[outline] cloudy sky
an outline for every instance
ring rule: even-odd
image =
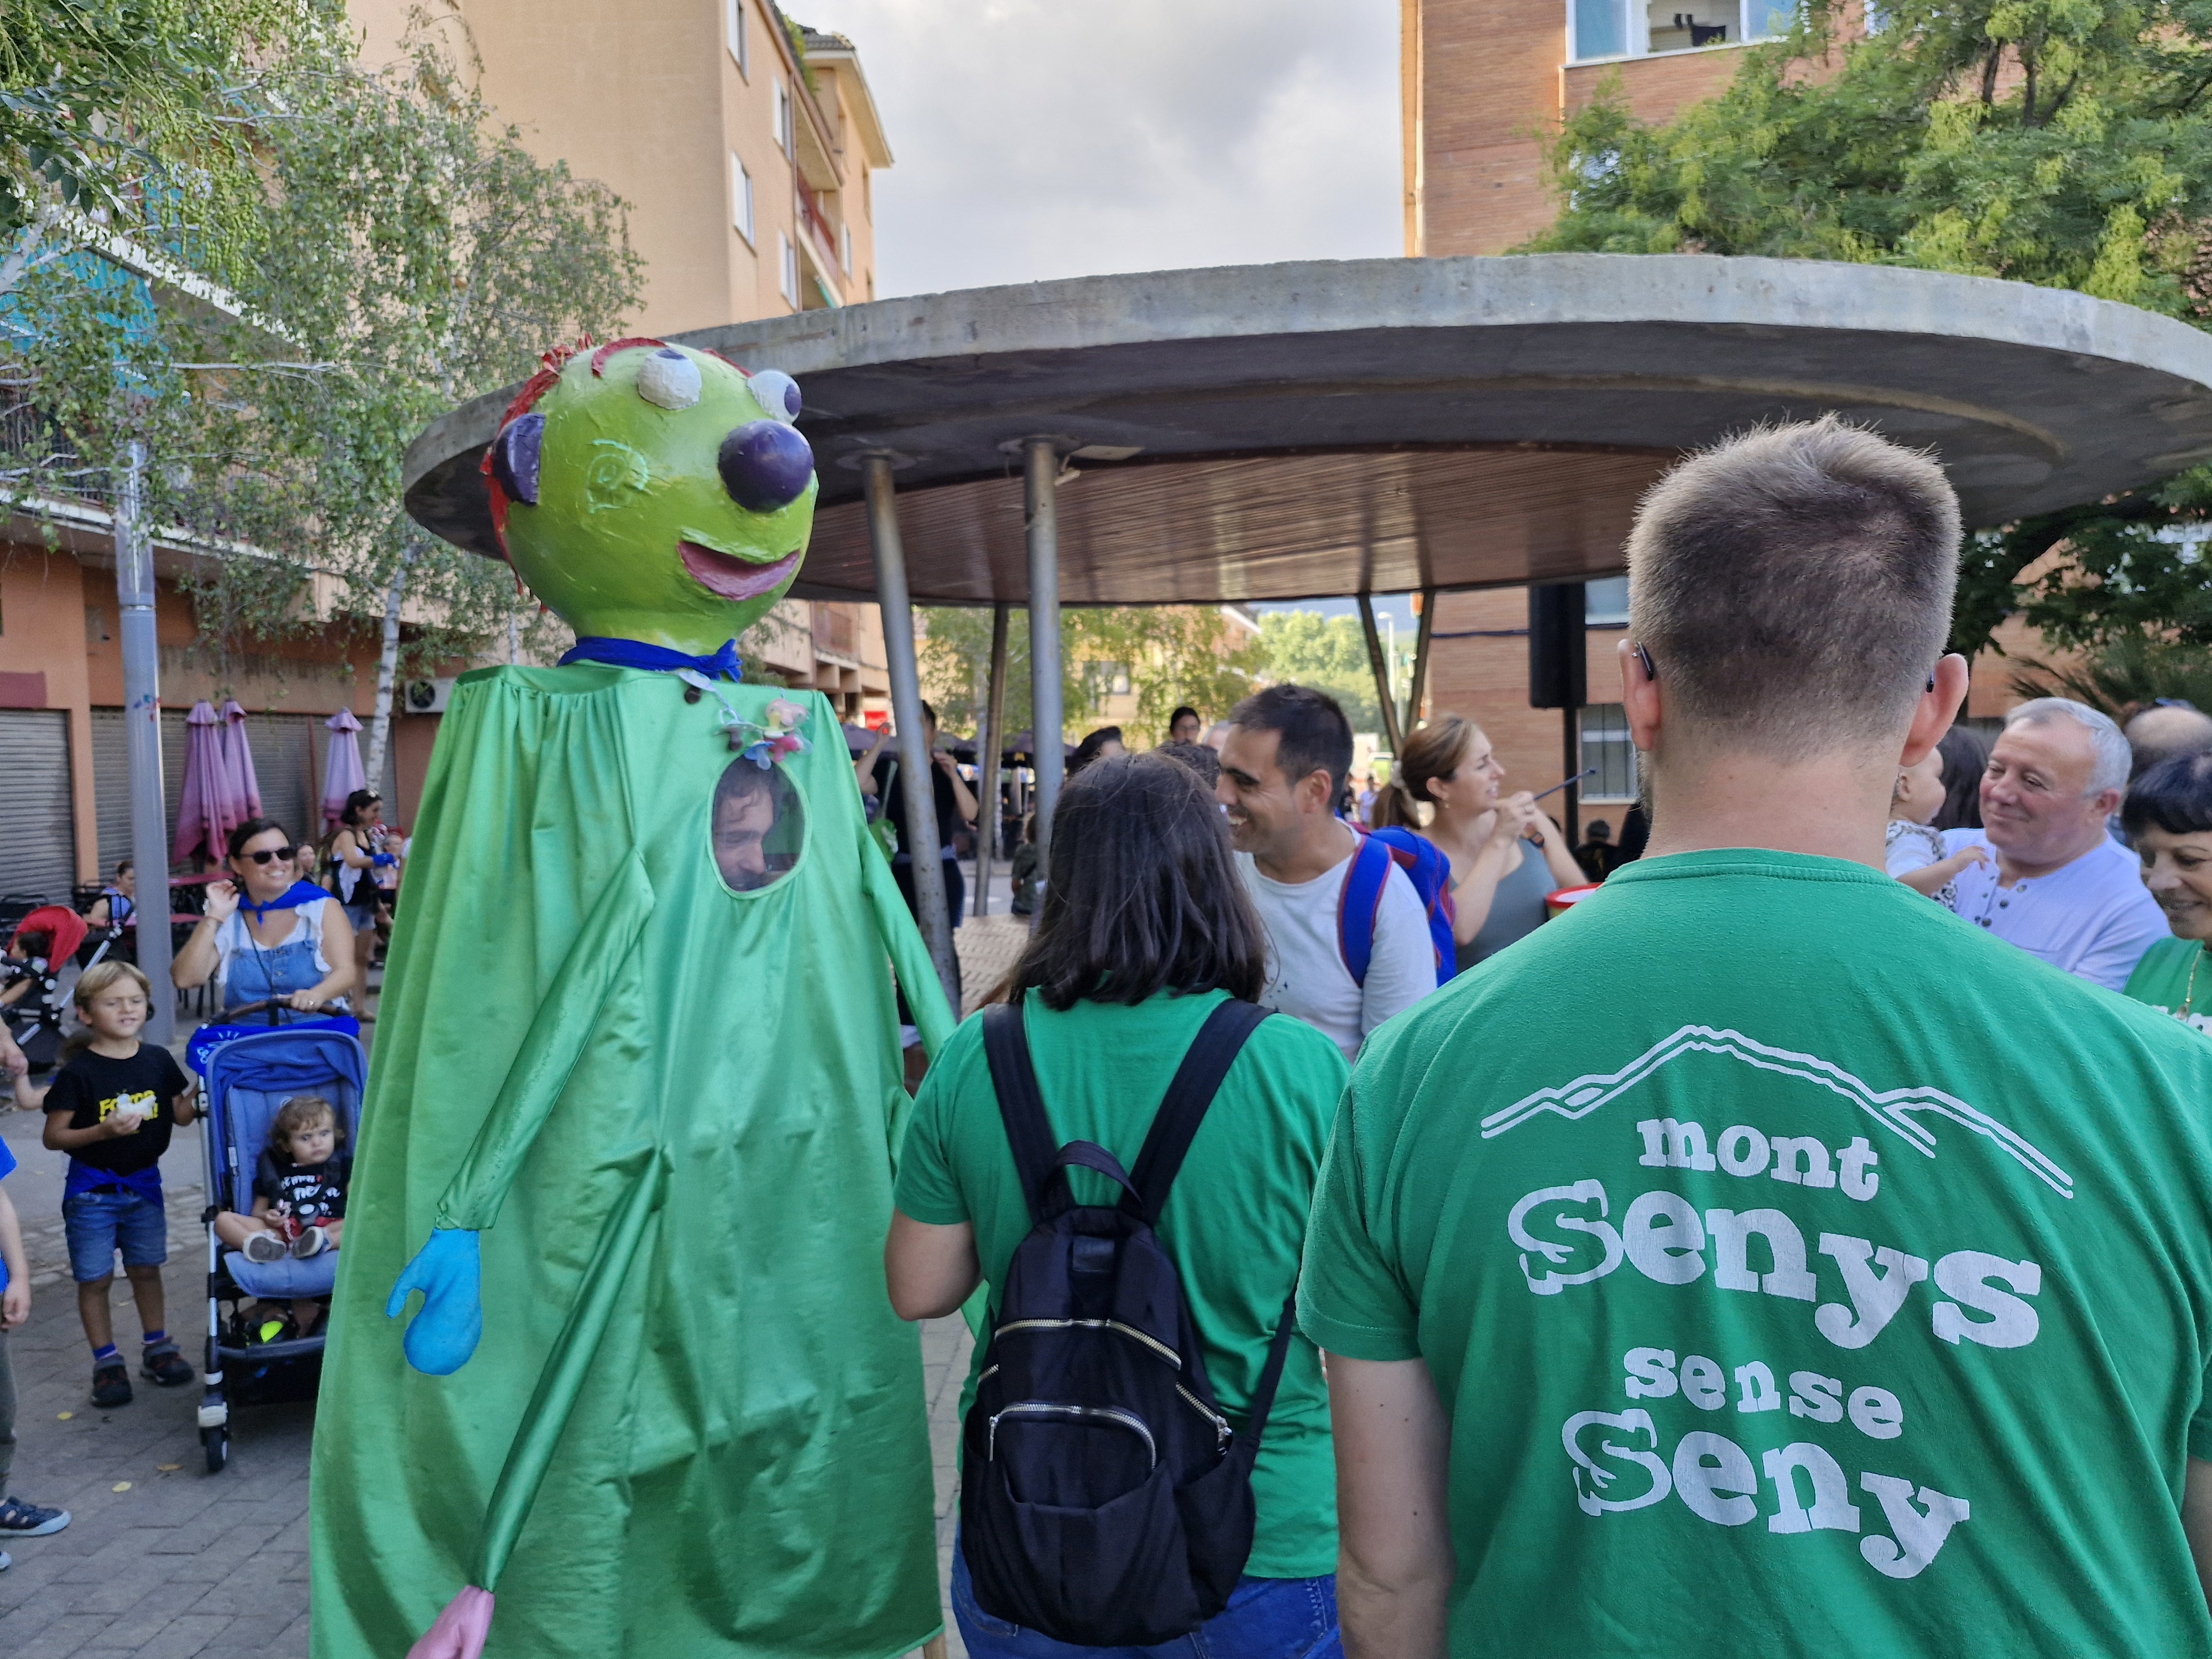
[[[897,161],[873,181],[881,296],[1086,274],[1299,258],[1385,256],[1401,253],[1396,0],[1122,0],[1110,6],[1066,0],[798,0],[792,15],[854,40]]]

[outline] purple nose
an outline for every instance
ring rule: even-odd
[[[771,512],[787,505],[804,494],[815,470],[810,444],[793,427],[775,421],[760,419],[732,431],[722,441],[717,466],[728,493],[740,506],[755,512]]]

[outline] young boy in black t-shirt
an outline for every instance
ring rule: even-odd
[[[109,1301],[116,1251],[119,1247],[144,1333],[141,1373],[161,1387],[182,1386],[196,1375],[166,1332],[161,1267],[167,1257],[167,1226],[158,1164],[175,1127],[193,1121],[191,1085],[168,1050],[139,1042],[149,1001],[149,981],[132,964],[103,961],[84,972],[73,991],[79,1018],[92,1031],[90,1045],[64,1065],[45,1095],[45,1146],[71,1154],[62,1208],[81,1318],[94,1353],[93,1403],[104,1409],[128,1403],[133,1395],[128,1371],[113,1340]]]

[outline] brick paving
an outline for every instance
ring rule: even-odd
[[[165,1390],[134,1376],[134,1402],[105,1413],[89,1406],[89,1358],[76,1313],[58,1208],[66,1158],[40,1146],[41,1115],[0,1110],[0,1134],[21,1166],[6,1184],[23,1224],[33,1298],[29,1322],[6,1338],[20,1400],[12,1494],[73,1512],[73,1525],[56,1536],[9,1543],[15,1565],[0,1575],[0,1655],[9,1659],[187,1659],[204,1653],[247,1654],[253,1659],[303,1659],[308,1650],[307,1472],[314,1413],[311,1401],[233,1407],[230,1465],[221,1475],[206,1474],[196,1422],[199,1385]],[[206,1325],[202,1146],[198,1125],[178,1131],[162,1164],[169,1218],[170,1259],[164,1271],[167,1328],[197,1370],[204,1356]],[[973,1344],[958,1317],[926,1323],[921,1338],[937,1495],[936,1534],[941,1590],[949,1575],[955,1516],[953,1476],[957,1405]],[[1026,920],[1007,917],[1002,875],[991,915],[960,928],[964,1004],[971,1010],[1012,964],[1029,935]],[[140,1331],[121,1275],[112,1293],[118,1342],[132,1357]],[[966,1659],[948,1613],[942,1659]]]

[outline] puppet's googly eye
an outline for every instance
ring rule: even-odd
[[[501,491],[511,501],[533,506],[538,503],[541,449],[545,424],[544,415],[533,411],[517,417],[500,431],[492,446],[492,472]]]
[[[748,385],[755,398],[771,418],[787,424],[795,422],[802,408],[800,390],[794,380],[780,371],[761,370],[751,374]]]
[[[660,408],[677,411],[692,407],[701,400],[702,379],[696,363],[680,350],[665,347],[648,356],[641,366],[635,385],[640,397]]]

